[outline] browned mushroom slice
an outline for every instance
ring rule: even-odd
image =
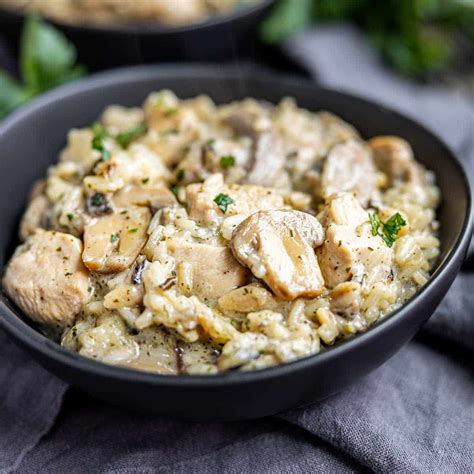
[[[89,278],[81,260],[82,242],[77,238],[71,235],[57,232],[38,230],[35,234],[29,237],[25,244],[19,247],[12,258],[7,268],[3,281],[3,285],[7,293],[18,306],[33,320],[44,324],[55,325],[63,327],[73,322],[76,315],[81,309],[83,304],[87,302]]]
[[[170,240],[168,247],[170,252],[174,257],[178,266],[181,262],[189,267],[190,274],[189,283],[190,288],[186,288],[185,290],[202,298],[217,298],[246,283],[249,275],[247,269],[242,266],[236,261],[228,247],[218,247],[204,244]]]
[[[290,210],[259,211],[250,216],[234,230],[231,242],[231,249],[235,256],[242,264],[247,266],[257,278],[263,279],[275,294],[284,299],[291,300],[301,296],[308,297],[318,296],[324,290],[324,283],[314,251],[314,247],[320,246],[324,238],[324,232],[318,220],[309,214],[303,212]]]
[[[320,193],[322,198],[327,199],[333,194],[338,192],[345,191],[354,192],[361,204],[366,205],[369,199],[373,197],[376,190],[376,169],[373,162],[369,148],[361,142],[356,140],[349,140],[333,147],[330,152],[324,163],[321,178],[321,184]]]
[[[387,175],[391,182],[398,180],[402,181],[419,182],[423,183],[425,181],[423,169],[414,159],[413,151],[409,143],[400,137],[392,136],[377,136],[368,141],[369,146],[372,150],[376,166]]]
[[[93,271],[101,273],[115,273],[123,271],[131,265],[138,255],[146,240],[147,230],[151,215],[150,211],[145,207],[132,206],[120,212],[93,219],[90,223],[85,226],[84,235],[84,244],[83,261],[86,267]]]
[[[231,311],[248,313],[265,309],[271,309],[276,306],[277,301],[272,293],[260,285],[254,283],[232,290],[219,298],[218,305],[222,311]]]
[[[174,194],[168,189],[162,185],[145,185],[130,185],[126,186],[117,192],[113,197],[113,201],[117,207],[122,208],[132,205],[141,206],[148,206],[155,210],[165,207],[171,207],[177,204]]]
[[[255,112],[245,111],[240,110],[230,114],[226,121],[237,134],[249,136],[253,141],[251,157],[246,167],[248,171],[246,182],[266,186],[271,186],[282,171],[284,167],[286,159],[285,151],[280,139],[271,126],[270,121],[268,123]]]

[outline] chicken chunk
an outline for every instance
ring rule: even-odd
[[[170,253],[175,259],[177,265],[183,262],[190,267],[190,278],[191,288],[189,291],[201,298],[213,299],[218,298],[232,290],[246,284],[249,276],[248,270],[239,264],[232,254],[228,247],[219,247],[203,244],[171,240],[168,246]]]
[[[339,284],[353,279],[360,282],[370,281],[376,276],[380,281],[389,278],[393,259],[393,251],[377,236],[372,236],[368,215],[363,209],[353,195],[348,193],[339,193],[333,197],[324,213],[326,217],[326,236],[323,245],[317,249],[318,260],[327,286],[333,288]]]
[[[275,189],[252,185],[236,185],[238,184],[225,185],[221,174],[214,174],[203,183],[187,185],[186,190],[186,199],[190,218],[205,224],[215,223],[225,216],[240,215],[249,215],[260,210],[285,208],[284,199]],[[225,212],[219,208],[215,201],[216,198],[220,193],[230,197],[232,201],[228,206]]]
[[[390,182],[398,181],[411,182],[422,184],[426,181],[423,168],[415,161],[413,151],[409,143],[405,140],[399,137],[393,136],[377,136],[368,141],[369,146],[372,151],[376,166],[388,176]]]
[[[314,251],[323,241],[324,233],[319,221],[314,217],[304,212],[288,210],[259,211],[246,219],[234,230],[230,246],[234,255],[240,263],[247,266],[257,278],[263,279],[275,295],[284,299],[291,300],[301,296],[308,297],[318,296],[324,290],[324,283]]]
[[[331,299],[330,308],[332,312],[348,319],[353,319],[360,311],[362,299],[361,296],[361,285],[353,281],[341,283],[334,288],[331,293]]]
[[[323,199],[327,200],[332,194],[343,191],[349,191],[354,193],[363,206],[376,194],[376,169],[373,163],[370,150],[361,142],[353,139],[337,145],[332,148],[324,163],[321,178],[320,194]]]
[[[47,228],[48,212],[51,208],[51,203],[45,195],[41,194],[33,198],[30,202],[22,218],[20,225],[20,237],[22,241],[26,240],[28,236],[32,235],[38,228]]]
[[[117,273],[125,270],[133,263],[146,241],[147,229],[151,216],[148,208],[135,206],[131,206],[118,213],[109,214],[92,220],[84,227],[84,244],[83,261],[87,268],[93,271],[101,273]]]
[[[67,234],[57,232],[38,230],[35,234],[29,237],[25,243],[17,249],[8,266],[3,281],[3,285],[7,293],[23,312],[36,322],[63,327],[72,323],[84,304],[88,299],[88,288],[89,282],[88,273],[84,267],[81,259],[82,243],[78,238]]]

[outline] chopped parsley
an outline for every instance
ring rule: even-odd
[[[93,149],[99,151],[101,154],[101,161],[105,161],[109,160],[111,155],[110,151],[105,148],[104,143],[104,139],[110,136],[104,127],[99,123],[94,123],[91,127],[93,133],[92,146]]]
[[[68,213],[67,216],[68,220],[70,221],[74,220],[75,216],[73,213]]]
[[[234,201],[231,197],[225,194],[221,193],[215,197],[214,201],[222,212],[226,212],[229,205],[230,205],[235,202]]]
[[[161,131],[162,135],[175,135],[179,133],[179,129],[174,127],[175,128],[171,128]]]
[[[120,133],[116,135],[115,139],[119,145],[123,148],[127,148],[130,144],[132,142],[140,137],[146,133],[148,129],[145,124],[141,124],[127,131]]]
[[[220,166],[225,169],[232,167],[235,165],[235,157],[231,155],[225,155],[220,158]]]
[[[142,178],[142,183],[145,184],[147,184],[150,180],[148,177],[143,179]]]
[[[105,196],[101,193],[95,193],[90,199],[91,205],[95,207],[99,207],[103,205],[105,200]]]
[[[185,176],[185,170],[181,168],[181,169],[178,170],[176,176],[177,181],[182,181]]]
[[[211,147],[213,146],[216,140],[213,138],[209,138],[211,139],[208,139],[205,143],[206,146]]]
[[[137,228],[131,228],[133,229],[129,229],[128,232],[129,233],[134,233],[138,232],[139,229]]]
[[[381,221],[380,217],[374,213],[369,213],[369,219],[371,224],[372,230],[372,235],[381,237],[388,247],[392,247],[396,239],[398,234],[402,227],[406,226],[407,223],[400,214],[397,212],[388,219],[385,223]]]
[[[171,117],[175,115],[178,111],[179,110],[175,107],[171,107],[167,109],[166,108],[165,115],[167,117]]]
[[[119,234],[117,233],[113,233],[115,234],[111,234],[110,241],[111,243],[115,243],[119,238]]]

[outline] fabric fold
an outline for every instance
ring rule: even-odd
[[[0,472],[7,472],[14,471],[20,464],[23,458],[49,430],[53,424],[60,409],[67,384],[50,374],[36,363],[32,359],[27,353],[15,346],[4,332],[0,329]]]

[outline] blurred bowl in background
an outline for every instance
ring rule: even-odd
[[[252,55],[258,41],[258,26],[274,2],[274,0],[262,0],[254,5],[243,6],[227,14],[213,16],[203,22],[180,26],[169,26],[161,24],[131,25],[73,25],[45,19],[64,33],[75,45],[78,51],[78,60],[92,70],[99,70],[124,65],[179,60],[212,62],[217,61],[228,61]],[[25,15],[2,8],[0,12],[0,32],[17,52],[21,29]]]

